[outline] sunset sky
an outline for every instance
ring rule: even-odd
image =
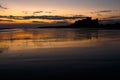
[[[101,20],[108,22],[120,22],[120,0],[0,0],[0,24],[65,24],[74,22],[76,20],[84,18],[90,16],[94,18],[98,18]]]

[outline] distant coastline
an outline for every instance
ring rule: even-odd
[[[120,23],[108,24],[99,24],[99,20],[97,19],[92,20],[92,18],[90,17],[85,18],[87,19],[83,19],[81,20],[75,21],[75,23],[65,26],[49,26],[37,27],[40,28],[83,28],[86,29],[84,28],[91,29],[120,29]]]

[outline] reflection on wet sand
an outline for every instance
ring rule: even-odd
[[[14,30],[15,31],[10,31],[0,32],[0,46],[2,47],[1,49],[5,47],[3,46],[6,46],[11,49],[14,50],[16,50],[28,48],[28,49],[31,48],[44,48],[59,47],[63,47],[67,46],[71,47],[69,46],[79,45],[80,41],[87,40],[94,38],[98,38],[98,31],[94,30],[79,30],[63,29],[59,30],[53,29],[48,30],[50,29],[17,29],[16,31]]]
[[[98,35],[98,31],[96,30],[81,30],[77,29],[79,30],[75,29],[59,29],[61,30],[55,29],[18,29],[15,31],[10,31],[4,32],[0,32],[0,38],[1,42],[3,40],[11,40],[9,41],[16,40],[29,40],[33,39],[31,40],[37,39],[45,41],[48,40],[61,40],[59,41],[64,40],[72,40],[87,39],[91,39],[92,37],[96,37],[97,39]]]
[[[14,30],[2,31],[0,33],[0,53],[1,53],[7,50],[22,50],[34,48],[49,48],[66,47],[70,47],[85,46],[94,45],[91,42],[91,41],[98,40],[100,35],[98,30],[89,30],[73,29],[18,29]]]

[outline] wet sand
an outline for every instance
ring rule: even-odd
[[[81,80],[88,79],[106,79],[104,78],[112,79],[119,78],[120,66],[120,45],[119,32],[113,33],[109,31],[103,34],[99,34],[99,36],[102,36],[94,40],[94,38],[92,39],[82,40],[81,41],[79,37],[80,42],[79,43],[78,38],[74,39],[74,40],[70,38],[70,42],[65,40],[63,40],[64,36],[61,41],[57,41],[47,42],[46,44],[46,41],[42,42],[36,42],[39,43],[44,43],[44,45],[40,46],[40,45],[36,47],[37,46],[32,47],[30,47],[34,45],[29,40],[25,43],[18,40],[17,41],[19,41],[19,45],[15,45],[16,41],[10,41],[7,45],[10,47],[6,50],[6,46],[5,49],[1,48],[2,51],[0,54],[0,77],[2,80],[9,79],[14,79],[16,80],[21,79],[21,80],[25,79],[29,80],[44,79],[54,79],[58,80],[59,79],[63,79],[67,80],[70,79],[75,80],[79,79],[77,80],[83,79]],[[1,41],[1,47],[5,46],[2,45],[9,41],[3,40],[5,41]],[[32,45],[25,45],[27,43]],[[105,36],[107,35],[113,35],[111,36]],[[16,48],[14,47],[19,46]],[[75,41],[75,42],[72,41],[76,40]]]
[[[6,79],[7,78],[23,79],[25,78],[29,79],[40,78],[44,78],[44,77],[49,79],[49,77],[56,78],[81,78],[97,78],[110,77],[117,76],[118,73],[119,75],[120,69],[120,55],[119,53],[120,51],[118,46],[115,47],[117,48],[110,46],[106,46],[104,47],[97,47],[79,48],[67,48],[47,49],[38,49],[20,52],[19,51],[19,55],[0,59],[0,70],[1,74],[0,75],[1,77]],[[31,53],[31,55],[27,55],[30,53]],[[15,52],[16,54],[18,53],[16,52]],[[110,76],[107,76],[108,75]]]

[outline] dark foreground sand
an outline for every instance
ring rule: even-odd
[[[120,75],[118,75],[120,71],[120,56],[119,52],[120,52],[119,46],[106,46],[102,47],[97,47],[73,48],[65,48],[47,49],[42,49],[36,50],[38,49],[26,51],[16,52],[16,54],[19,53],[20,55],[3,58],[0,59],[0,78],[3,78],[0,80],[11,79],[17,79],[15,80],[22,79],[31,79],[35,80],[35,78],[38,78],[43,80],[46,79],[54,78],[59,79],[74,79],[72,80],[83,79],[98,78],[98,79],[106,77],[111,78],[117,77]],[[32,55],[27,55],[30,53]],[[43,78],[45,79],[42,79]]]

